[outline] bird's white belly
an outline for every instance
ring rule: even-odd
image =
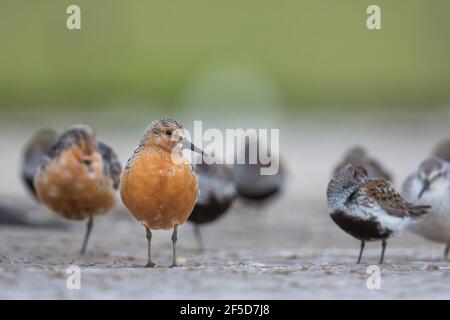
[[[440,216],[438,216],[431,213],[420,221],[410,226],[410,229],[414,232],[434,241],[447,243],[450,244],[450,220]]]
[[[372,205],[374,206],[368,207],[356,206],[351,208],[347,213],[357,218],[365,220],[375,219],[379,223],[381,228],[387,229],[392,232],[392,236],[396,236],[400,235],[403,230],[411,223],[411,218],[407,217],[402,218],[388,214],[381,208],[377,205]]]

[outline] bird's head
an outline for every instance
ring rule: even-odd
[[[327,191],[327,195],[328,205],[330,212],[345,205],[350,198],[359,188],[363,184],[368,181],[367,171],[361,166],[357,166],[350,164],[348,164],[337,171],[331,180],[328,186]]]
[[[344,189],[353,187],[354,186],[358,186],[366,182],[368,179],[367,171],[361,166],[351,165],[353,164],[348,164],[338,171],[336,175],[336,178],[341,181]]]
[[[422,162],[419,167],[418,173],[418,177],[422,184],[422,186],[418,196],[419,200],[423,195],[425,193],[432,189],[441,182],[445,182],[449,174],[449,164],[442,160],[436,157],[431,157]]]
[[[78,149],[80,154],[89,155],[93,153],[97,150],[97,145],[95,133],[92,128],[87,125],[83,124],[77,124],[70,127],[61,134],[58,138],[56,142],[51,149],[49,154],[51,158],[55,158],[65,151],[75,148]]]
[[[165,151],[172,152],[173,149],[180,145],[185,148],[198,153],[203,154],[203,151],[197,147],[184,137],[183,130],[183,126],[175,120],[170,119],[154,120],[147,128],[143,138],[143,143],[149,146],[159,148]]]

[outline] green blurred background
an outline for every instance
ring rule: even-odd
[[[399,110],[448,108],[450,97],[450,1],[446,0],[340,0],[280,0],[223,1],[207,0],[132,0],[128,1],[110,0],[38,0],[0,0],[0,108],[8,111],[21,107],[31,112],[51,108],[77,108],[88,110],[92,108],[156,108],[208,108],[213,111],[227,112],[222,108],[231,105],[250,110],[264,104],[287,112],[307,110],[383,109],[395,107]],[[82,28],[79,32],[66,30],[66,8],[70,3],[81,6]],[[369,4],[378,4],[382,11],[382,30],[370,31],[366,28],[366,9]]]

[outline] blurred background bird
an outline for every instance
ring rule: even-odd
[[[285,185],[285,168],[279,154],[272,154],[271,157],[278,157],[278,171],[272,175],[265,175],[261,174],[261,169],[270,167],[274,163],[263,164],[259,155],[260,141],[255,139],[257,146],[256,153],[257,151],[256,163],[250,163],[250,142],[248,139],[243,147],[244,151],[243,153],[245,161],[243,164],[238,163],[233,166],[236,184],[237,195],[244,203],[252,205],[262,205],[273,199],[282,192]]]
[[[194,169],[197,175],[200,193],[199,199],[197,201],[191,214],[188,219],[193,225],[198,247],[200,251],[204,251],[204,246],[201,235],[200,226],[206,224],[213,222],[222,217],[224,213],[228,211],[235,199],[237,194],[233,170],[229,165],[223,164],[207,164],[204,159],[201,163],[195,164]]]
[[[444,140],[435,147],[432,153],[435,156],[439,158],[448,162],[450,162],[450,138]]]
[[[338,164],[334,170],[333,174],[335,174],[342,168],[349,164],[355,166],[359,166],[363,167],[366,171],[369,178],[378,178],[393,182],[392,174],[382,166],[378,160],[369,155],[365,148],[361,146],[352,146],[344,155],[342,161]]]
[[[8,203],[0,203],[0,225],[16,225],[14,226],[30,225],[30,222],[24,211],[17,207]]]
[[[47,153],[42,159],[34,176],[33,185],[40,201],[58,214],[67,219],[76,220],[88,219],[87,227],[82,247],[81,253],[85,253],[92,227],[94,215],[106,213],[116,205],[115,194],[120,182],[121,165],[114,151],[104,143],[97,142],[94,131],[89,126],[82,124],[77,124],[68,129],[60,135]]]
[[[421,163],[416,171],[411,174],[405,181],[402,189],[403,194],[408,201],[424,204],[431,205],[431,209],[429,214],[415,224],[411,225],[410,229],[414,232],[430,240],[446,244],[444,252],[444,259],[448,258],[450,247],[450,163],[437,157],[430,157]]]
[[[57,132],[52,129],[46,128],[39,131],[34,135],[26,145],[23,152],[21,171],[22,178],[25,184],[32,195],[37,199],[36,191],[34,185],[34,177],[44,158],[44,157],[48,156],[52,146],[54,145],[58,137]]]
[[[165,230],[173,228],[172,241],[172,267],[177,266],[176,252],[177,232],[178,226],[182,224],[188,219],[199,196],[198,181],[192,166],[182,154],[183,147],[192,151],[204,154],[201,150],[195,146],[182,135],[183,126],[173,119],[154,120],[148,127],[138,146],[128,161],[123,173],[120,192],[123,203],[135,218],[145,226],[148,246],[148,258],[146,267],[154,267],[151,256],[151,248],[152,230]]]

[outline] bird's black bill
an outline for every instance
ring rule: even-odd
[[[423,183],[423,185],[421,190],[418,196],[418,199],[420,199],[424,193],[428,190],[430,186],[430,182],[427,180],[426,179]]]
[[[192,151],[195,152],[200,153],[198,154],[204,155],[203,151],[199,148],[193,144],[188,140],[187,139],[183,139],[182,142],[183,147]]]

